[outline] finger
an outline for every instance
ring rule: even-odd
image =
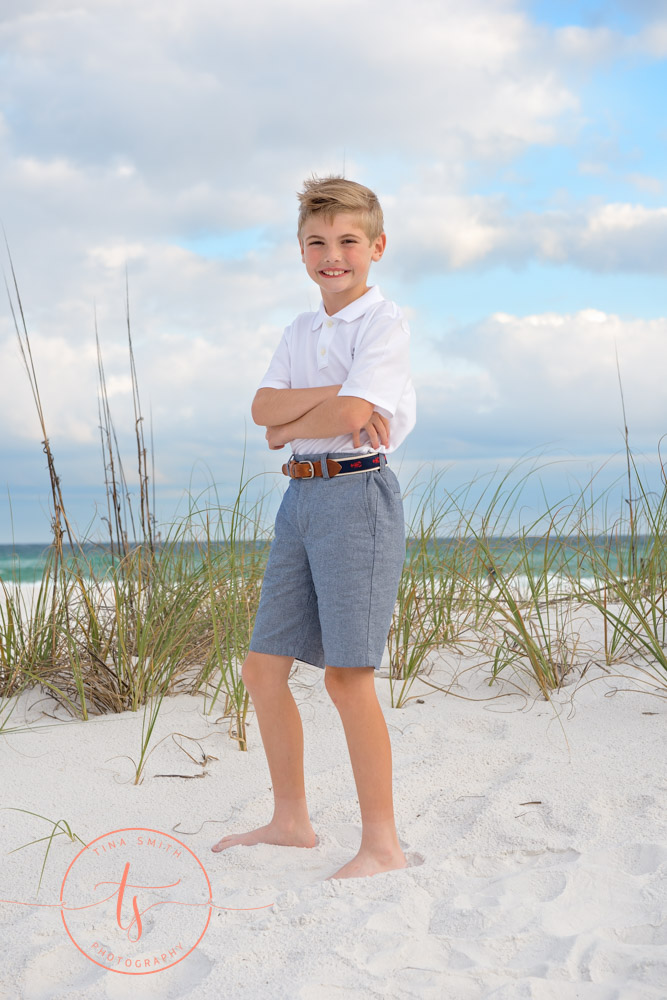
[[[382,417],[385,430],[385,438],[384,443],[386,447],[389,443],[390,433],[390,419]]]
[[[387,422],[380,414],[376,414],[377,419],[375,422],[376,433],[379,443],[386,445],[388,441],[388,433]]]
[[[360,447],[360,430],[354,430],[353,433],[353,447],[356,448]]]

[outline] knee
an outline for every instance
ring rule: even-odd
[[[270,656],[249,651],[242,665],[241,676],[244,685],[254,699],[257,693],[271,690],[286,683],[293,660],[287,657]]]
[[[251,694],[257,686],[261,675],[261,668],[255,656],[250,652],[244,661],[241,671],[241,677],[244,685]]]
[[[373,668],[335,668],[327,666],[325,670],[325,687],[333,703],[338,706],[345,705],[348,701],[358,699],[361,691],[365,686],[361,680],[363,674],[364,679],[370,675],[372,682]]]
[[[330,667],[326,666],[325,669],[324,685],[332,701],[336,703],[340,690],[341,686],[338,679]]]

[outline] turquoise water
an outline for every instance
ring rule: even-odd
[[[0,544],[0,579],[6,582],[13,582],[25,584],[36,582],[42,579],[51,550],[48,544],[35,544],[14,545]],[[83,574],[100,580],[108,573],[113,563],[110,547],[104,544],[92,543],[84,543],[81,547],[85,567],[90,569]],[[188,559],[191,565],[202,565],[201,549],[197,546],[186,543],[178,546],[171,546],[165,552],[173,558],[175,554]],[[64,557],[70,563],[73,559],[73,550],[68,546],[64,546]],[[211,543],[211,550],[220,552],[223,548],[224,543]],[[268,549],[268,543],[258,542],[255,547]],[[236,543],[238,547],[243,543]],[[250,546],[254,543],[245,543]]]
[[[28,583],[41,579],[49,546],[45,544],[0,545],[0,579],[7,581],[13,580]]]
[[[486,540],[494,561],[505,573],[511,570],[539,572],[555,553],[556,557],[549,567],[551,573],[571,572],[584,577],[594,576],[589,544],[586,539],[571,537],[565,540],[537,538],[525,538],[520,545],[516,538],[507,537]],[[42,579],[49,552],[48,544],[0,545],[0,579],[6,582],[31,583]],[[634,551],[629,538],[617,537],[600,537],[595,539],[595,551],[607,561],[613,573],[628,574],[633,558],[638,569],[652,541],[648,538],[635,538]],[[476,545],[474,538],[444,538],[428,545],[429,553],[437,546],[440,559],[449,563],[455,561],[460,570],[468,559],[475,559]],[[82,547],[93,574],[97,579],[104,576],[111,564],[109,547],[101,544],[87,543]],[[182,544],[179,555],[186,556],[193,565],[201,564],[201,554],[195,546]],[[268,551],[268,542],[249,543],[262,550]],[[523,555],[524,545],[530,549],[527,567]],[[71,550],[65,548],[65,556],[71,559]],[[218,551],[222,550],[223,542],[216,546]],[[173,555],[173,546],[169,551]]]

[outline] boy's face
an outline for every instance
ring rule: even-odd
[[[309,275],[320,287],[325,308],[329,315],[335,313],[368,291],[367,280],[371,262],[379,260],[383,256],[387,236],[383,233],[372,243],[362,227],[360,217],[351,213],[339,213],[327,222],[321,215],[310,216],[304,223],[299,241],[303,260]]]

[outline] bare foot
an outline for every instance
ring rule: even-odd
[[[312,848],[318,844],[319,840],[311,826],[285,828],[274,823],[269,824],[245,833],[225,836],[210,849],[216,853],[233,846],[240,844],[249,846],[264,843],[282,846],[291,846]]]
[[[356,856],[326,880],[370,876],[378,873],[407,867],[408,863],[400,847],[397,851],[378,854],[360,850]]]

